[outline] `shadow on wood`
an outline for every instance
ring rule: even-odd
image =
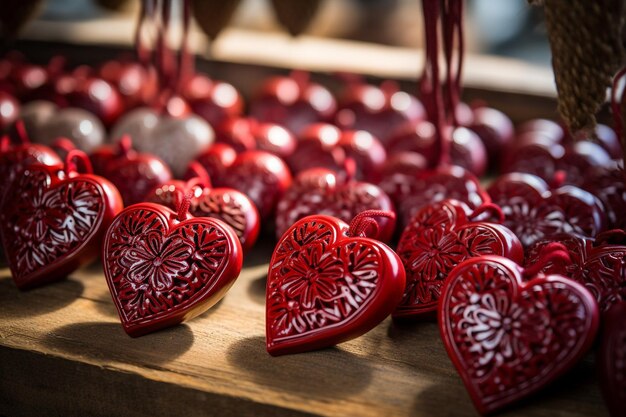
[[[266,296],[267,274],[263,274],[261,277],[251,280],[248,287],[248,294],[252,300],[258,303],[265,306]]]
[[[27,291],[19,291],[10,277],[0,278],[0,314],[0,318],[37,316],[55,311],[65,307],[73,302],[83,294],[84,286],[81,282],[69,279],[63,281]]]
[[[136,338],[132,338],[124,332],[120,323],[89,322],[68,325],[52,330],[43,341],[46,346],[52,349],[76,355],[105,358],[107,361],[128,363],[134,365],[149,367],[166,363],[185,353],[193,346],[194,337],[192,332],[188,326],[184,324]]]
[[[228,358],[232,365],[236,366],[248,372],[253,381],[262,386],[301,395],[305,398],[327,399],[348,397],[365,389],[371,383],[372,371],[367,360],[337,348],[330,348],[319,351],[276,357],[271,357],[266,350],[265,337],[257,336],[244,339],[233,344],[228,353]]]

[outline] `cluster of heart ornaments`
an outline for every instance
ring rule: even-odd
[[[0,142],[0,233],[5,254],[17,287],[24,290],[58,281],[101,255],[105,278],[125,331],[134,338],[197,317],[221,299],[239,276],[244,258],[259,239],[278,240],[269,264],[266,292],[266,348],[272,356],[322,349],[361,336],[390,316],[395,320],[436,320],[446,349],[479,412],[493,413],[543,388],[576,364],[599,338],[598,357],[605,399],[614,416],[626,409],[626,257],[625,184],[617,133],[603,124],[589,137],[575,138],[554,122],[537,119],[514,128],[510,119],[497,109],[460,102],[460,67],[455,69],[445,44],[460,32],[460,9],[442,12],[449,36],[443,38],[447,68],[445,90],[440,84],[436,36],[440,10],[425,0],[427,60],[420,88],[422,102],[390,81],[375,86],[352,76],[337,96],[301,71],[264,80],[244,115],[241,94],[231,85],[194,72],[184,52],[178,57],[170,50],[159,51],[166,64],[155,73],[145,57],[158,51],[138,48],[140,62],[110,61],[97,68],[82,66],[69,71],[58,57],[42,68],[14,55],[0,60],[0,131],[8,133]],[[486,188],[479,178],[489,169],[503,172]],[[151,17],[143,14],[139,24],[150,24]]]

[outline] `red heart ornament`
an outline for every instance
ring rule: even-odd
[[[280,239],[273,253],[268,273],[266,297],[266,326],[267,350],[272,355],[277,355],[302,352],[326,347],[358,337],[373,328],[391,313],[401,298],[405,282],[405,275],[399,258],[391,249],[381,242],[365,236],[365,229],[376,222],[369,215],[381,215],[380,211],[362,213],[353,220],[350,226],[337,218],[321,215],[309,216],[297,222]]]
[[[597,358],[600,374],[600,384],[606,404],[612,417],[623,417],[626,405],[626,303],[623,301],[612,306],[603,316],[603,327],[600,345]]]
[[[150,203],[140,203],[127,208],[116,217],[107,231],[103,249],[104,271],[108,286],[117,309],[124,329],[129,335],[135,337],[183,322],[201,314],[221,299],[239,275],[242,265],[242,249],[234,231],[222,221],[212,218],[194,218],[186,212],[190,199],[186,198],[177,213],[162,205]]]
[[[434,316],[441,293],[441,288],[450,271],[461,262],[470,258],[485,255],[500,255],[520,263],[525,259],[521,243],[512,231],[497,223],[473,220],[490,210],[502,221],[503,216],[498,207],[490,204],[483,205],[473,212],[463,203],[453,200],[444,201],[423,207],[413,218],[402,234],[396,251],[403,262],[407,275],[407,283],[403,298],[394,313],[394,318],[414,318]]]
[[[471,209],[475,209],[484,203],[490,201],[489,195],[483,190],[478,179],[468,171],[458,166],[445,166],[432,170],[423,170],[417,163],[413,169],[408,170],[402,166],[398,167],[403,171],[393,172],[387,172],[385,177],[379,184],[381,188],[391,196],[398,212],[401,226],[407,225],[415,213],[423,206],[447,199],[455,199],[467,204]]]
[[[190,169],[194,171],[196,176],[187,182],[175,180],[169,181],[151,191],[145,198],[146,202],[158,203],[175,210],[176,195],[181,194],[192,193],[189,210],[190,214],[196,217],[212,217],[222,220],[235,231],[244,251],[249,250],[255,243],[259,233],[260,225],[260,217],[256,208],[249,198],[239,191],[229,188],[212,188],[210,180],[208,175],[198,162],[191,162]]]
[[[479,412],[485,414],[501,409],[537,391],[561,375],[575,364],[592,345],[598,326],[598,308],[594,298],[583,286],[567,278],[557,275],[536,275],[524,283],[524,272],[518,264],[506,258],[492,254],[462,262],[450,274],[444,285],[438,308],[439,328],[447,351]],[[532,275],[528,269],[526,275]]]
[[[0,205],[2,204],[5,194],[10,186],[22,171],[23,169],[32,164],[38,163],[46,165],[55,165],[62,164],[55,151],[45,145],[35,144],[31,144],[24,127],[23,123],[19,122],[16,127],[20,133],[19,135],[22,143],[15,145],[11,145],[8,137],[3,137],[0,141]]]
[[[581,186],[584,189],[592,193],[602,201],[606,214],[610,228],[621,229],[626,229],[626,217],[622,214],[626,212],[626,188],[624,170],[621,164],[614,163],[601,167],[597,167],[586,172],[585,176],[585,180]]]
[[[538,240],[557,233],[574,233],[586,236],[594,236],[605,228],[606,218],[600,201],[593,195],[575,186],[564,186],[554,190],[550,190],[547,184],[540,178],[531,174],[511,173],[499,177],[487,190],[493,202],[501,207],[505,215],[504,224],[516,234],[524,246],[528,247]]]
[[[596,239],[569,234],[558,234],[546,239],[539,240],[526,251],[526,265],[533,265],[539,259],[542,249],[546,246],[555,242],[562,244],[567,248],[571,261],[567,263],[556,263],[547,264],[543,271],[544,273],[559,274],[567,276],[585,286],[596,299],[601,311],[608,311],[612,305],[626,300],[626,244],[625,233],[620,230],[610,230],[600,234]],[[612,240],[618,240],[618,244],[608,243]]]
[[[19,289],[28,289],[62,279],[78,268],[91,262],[98,256],[102,237],[113,218],[123,207],[119,193],[110,182],[101,177],[77,172],[73,160],[79,158],[91,172],[89,162],[85,154],[74,149],[68,155],[65,166],[59,165],[49,166],[34,164],[26,168],[9,190],[0,216],[3,243],[15,283]]]
[[[278,238],[299,219],[315,214],[334,216],[344,221],[349,221],[362,211],[373,210],[393,211],[393,205],[389,197],[377,186],[369,183],[356,181],[351,178],[354,172],[354,163],[347,163],[347,178],[343,178],[336,172],[322,168],[313,168],[299,174],[277,205],[276,218],[276,233]],[[382,241],[389,241],[393,234],[396,222],[391,219],[383,218],[379,221],[380,233],[378,238]]]

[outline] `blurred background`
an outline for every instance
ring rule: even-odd
[[[322,2],[304,33],[316,37],[361,41],[378,44],[408,47],[420,47],[423,37],[421,19],[421,0],[327,0]],[[518,58],[527,62],[543,66],[550,66],[550,56],[541,9],[529,6],[526,0],[466,0],[466,45],[469,52]],[[46,0],[35,20],[29,23],[30,28],[46,22],[71,21],[88,21],[94,19],[135,19],[139,2],[135,0]],[[270,0],[242,0],[228,27],[255,31],[272,32],[285,32],[277,20]]]

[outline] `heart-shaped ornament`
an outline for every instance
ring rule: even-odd
[[[354,173],[354,163],[350,159],[346,166],[346,179],[335,172],[324,168],[312,168],[299,174],[278,204],[276,215],[276,233],[278,238],[283,235],[286,230],[298,220],[307,216],[315,214],[322,214],[336,217],[344,221],[349,221],[359,213],[366,210],[374,210],[393,211],[393,205],[389,197],[376,185],[364,182],[355,181],[352,177]],[[381,218],[379,222],[380,231],[379,236],[380,241],[389,241],[393,234],[396,222],[391,219]]]
[[[519,263],[523,263],[524,255],[521,243],[514,233],[500,224],[486,221],[475,221],[482,215],[490,212],[496,216],[498,222],[503,221],[503,215],[498,206],[490,204],[483,205],[473,212],[465,204],[455,200],[446,200],[424,207],[414,216],[402,234],[396,251],[403,262],[407,275],[407,283],[403,298],[393,314],[394,318],[416,318],[434,316],[441,293],[441,288],[450,271],[461,262],[470,258],[486,255],[501,255]]]
[[[12,183],[16,179],[23,169],[32,164],[38,163],[46,165],[57,165],[62,163],[54,150],[44,145],[30,143],[30,140],[27,134],[23,123],[19,120],[16,126],[21,143],[15,145],[11,144],[9,138],[6,136],[0,139],[0,205],[2,204],[5,194]]]
[[[546,239],[542,239],[527,249],[526,256],[526,265],[532,265],[536,263],[544,247],[556,242],[566,246],[572,262],[562,263],[550,263],[543,269],[543,273],[558,274],[568,276],[583,285],[593,294],[597,301],[601,311],[607,311],[612,305],[626,300],[626,233],[621,230],[609,230],[599,234],[596,239],[570,234],[558,234]]]
[[[606,219],[601,202],[594,196],[588,192],[574,186],[565,186],[552,190],[548,186],[541,178],[530,174],[513,173],[500,176],[487,190],[493,202],[501,207],[506,220],[502,223],[514,232],[526,248],[538,240],[559,233],[574,233],[586,236],[593,236],[605,229]]]
[[[612,417],[623,417],[626,404],[626,300],[612,306],[602,317],[603,323],[603,327],[600,345],[597,358],[600,376],[600,384],[606,404]]]
[[[189,169],[195,172],[195,177],[186,182],[177,180],[171,180],[152,190],[146,197],[146,201],[161,204],[172,209],[176,208],[175,203],[177,194],[191,192],[192,196],[190,203],[189,212],[196,217],[211,217],[220,219],[230,226],[235,231],[244,251],[250,249],[255,243],[259,233],[260,221],[258,211],[249,198],[237,190],[229,188],[213,188],[207,173],[198,162],[192,162]]]
[[[65,165],[48,166],[35,163],[27,167],[9,189],[0,216],[3,243],[15,283],[19,289],[28,289],[62,279],[78,268],[91,262],[98,256],[103,235],[113,218],[123,207],[120,195],[113,185],[105,179],[91,174],[91,167],[86,154],[73,149],[67,156]],[[83,163],[88,173],[78,173],[74,162],[76,158]]]
[[[90,156],[96,173],[110,180],[118,188],[126,206],[142,202],[147,194],[155,188],[167,182],[172,178],[172,174],[165,162],[153,155],[144,153],[139,153],[133,149],[132,142],[129,135],[123,135],[115,145],[102,147],[98,149]]]
[[[140,203],[127,208],[116,217],[107,231],[102,252],[105,277],[125,331],[131,336],[136,337],[183,322],[201,314],[221,299],[239,275],[242,265],[242,249],[234,230],[220,220],[213,218],[195,218],[188,213],[189,196],[184,196],[177,213],[162,205],[150,203]]]
[[[267,349],[271,355],[297,353],[326,347],[358,337],[373,328],[391,313],[401,298],[405,282],[405,274],[398,256],[386,245],[365,235],[373,225],[374,235],[377,231],[375,217],[380,217],[385,212],[365,211],[356,216],[349,225],[334,217],[321,215],[309,216],[297,222],[280,239],[273,253],[269,268],[266,295],[266,327]]]
[[[439,328],[447,351],[479,412],[485,414],[499,410],[539,390],[575,365],[592,345],[598,326],[598,306],[592,295],[581,285],[561,275],[534,275],[543,267],[540,263],[524,271],[518,264],[501,256],[487,255],[465,261],[451,271],[444,285],[438,308]],[[560,249],[546,254],[543,261],[558,257],[567,258],[567,253]]]

